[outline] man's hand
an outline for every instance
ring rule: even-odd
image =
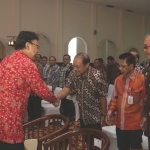
[[[106,123],[109,125],[113,125],[114,123],[114,116],[111,114],[107,114],[106,119]]]
[[[145,117],[144,116],[140,122],[140,126],[143,131],[146,131],[147,129],[147,118]]]
[[[57,103],[53,103],[51,104],[55,107],[58,107],[60,105]]]
[[[101,116],[101,127],[105,126],[105,117],[107,116]]]
[[[60,100],[57,96],[56,99],[57,100],[53,103],[52,103],[54,107],[58,107],[60,102]]]
[[[74,95],[76,93],[75,90],[71,90],[70,93],[70,95]]]

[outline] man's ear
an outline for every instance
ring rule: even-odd
[[[131,69],[135,68],[134,67],[134,65],[132,64],[130,64]]]
[[[30,47],[29,42],[26,42],[25,46],[27,50],[28,49],[31,48],[29,47],[29,45]]]
[[[90,65],[90,63],[87,63],[86,65],[87,69]]]

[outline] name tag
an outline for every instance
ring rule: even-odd
[[[133,96],[129,95],[128,98],[128,104],[133,104]]]
[[[94,146],[98,147],[99,148],[103,147],[102,146],[102,141],[96,138],[94,138]]]

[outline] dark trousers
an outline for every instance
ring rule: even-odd
[[[17,143],[13,144],[7,143],[0,141],[0,150],[24,150],[24,143]]]
[[[120,129],[116,127],[117,143],[118,149],[121,150],[130,150],[130,148],[133,149],[142,149],[142,137],[143,131],[141,130],[120,130]]]
[[[101,124],[100,123],[92,124],[85,125],[82,119],[80,119],[80,128],[91,128],[101,130]]]
[[[30,96],[28,102],[28,108],[27,109],[28,113],[28,117],[29,117],[28,121],[31,121],[41,117],[41,101],[42,99],[38,96]]]
[[[75,108],[74,104],[72,100],[64,99],[61,100],[60,112],[61,114],[66,116],[69,117],[70,121],[74,121],[75,119]]]
[[[148,136],[148,142],[149,150],[150,150],[150,136],[148,134],[147,138]]]

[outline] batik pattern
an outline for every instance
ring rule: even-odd
[[[19,143],[24,141],[24,133],[22,125],[23,122],[25,117],[28,101],[29,93],[30,95],[31,90],[36,94],[42,98],[48,101],[53,102],[57,99],[56,98],[49,89],[43,81],[37,67],[32,60],[27,57],[22,51],[18,50],[13,53],[13,54],[6,57],[3,60],[0,64],[0,141],[2,141],[8,143]]]
[[[98,70],[95,69],[91,67],[89,67],[88,74],[84,79],[82,76],[77,77],[74,70],[70,72],[66,82],[66,87],[68,87],[76,91],[76,98],[79,104],[80,118],[84,121],[85,125],[90,124],[100,123],[101,106],[100,97],[104,97],[107,96],[108,89],[108,85],[106,82],[104,76],[103,78],[103,73],[102,73]]]

